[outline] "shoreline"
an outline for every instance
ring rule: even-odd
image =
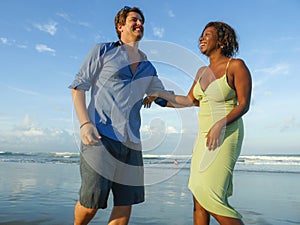
[[[72,224],[74,206],[77,200],[80,183],[79,166],[75,164],[26,163],[0,162],[0,169],[0,212],[0,225],[30,224],[35,225],[53,225]],[[235,171],[233,179],[234,188],[233,196],[229,198],[231,205],[241,213],[245,224],[270,225],[294,225],[300,224],[300,199],[298,188],[300,184],[300,174],[290,173],[278,173]],[[146,186],[146,202],[133,206],[130,224],[135,225],[166,225],[170,223],[168,218],[173,218],[175,225],[185,225],[192,224],[192,196],[187,186],[189,171],[184,168],[161,182]],[[109,217],[112,201],[110,196],[107,209],[99,211],[94,219],[90,224],[105,224]],[[161,168],[152,168],[148,171],[155,177],[162,172]],[[211,218],[211,225],[218,224]]]

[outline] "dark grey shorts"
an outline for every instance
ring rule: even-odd
[[[106,208],[110,191],[112,189],[114,205],[117,206],[133,205],[144,201],[144,176],[142,152],[140,144],[130,143],[122,143],[103,136],[101,140],[98,144],[90,146],[84,145],[81,146],[80,168],[81,178],[81,187],[79,192],[81,205],[87,208]]]

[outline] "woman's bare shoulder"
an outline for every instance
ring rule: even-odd
[[[232,58],[232,59],[230,63],[231,66],[237,68],[241,67],[245,67],[246,65],[243,59],[239,58]]]
[[[204,67],[200,67],[197,72],[195,79],[195,80],[199,80],[200,78],[204,73],[207,69],[209,67],[205,66],[202,66]]]

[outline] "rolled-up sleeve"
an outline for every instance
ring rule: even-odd
[[[156,74],[155,77],[154,75],[150,84],[146,94],[149,95],[150,95],[154,92],[156,91],[165,90],[165,88],[162,82],[158,77]]]
[[[94,46],[93,47],[87,55],[73,81],[68,87],[68,88],[72,89],[76,89],[88,91],[90,88],[92,84],[92,82],[95,76],[100,73],[101,65],[100,54],[101,44],[98,44]]]

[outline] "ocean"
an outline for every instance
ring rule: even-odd
[[[78,191],[80,187],[79,154],[74,152],[20,153],[1,151],[0,156],[0,225],[58,225],[73,224],[73,210],[78,197]],[[240,155],[233,176],[233,195],[229,199],[231,205],[242,214],[244,223],[248,225],[300,225],[300,197],[299,193],[300,179],[300,155]],[[146,202],[133,206],[130,225],[193,225],[193,206],[191,193],[187,186],[189,177],[190,155],[154,155],[144,154]],[[90,224],[107,224],[113,202],[111,194],[110,196],[107,209],[100,210]],[[217,225],[216,219],[212,218],[210,225]]]
[[[300,154],[268,154],[266,155],[241,155],[238,160],[235,169],[236,171],[259,172],[288,173],[300,173]],[[20,153],[16,152],[12,152],[0,151],[0,162],[30,163],[65,164],[79,164],[79,153],[73,152],[24,152]],[[173,169],[189,169],[190,165],[191,155],[154,155],[144,154],[144,165],[146,168],[151,167],[157,167]]]

